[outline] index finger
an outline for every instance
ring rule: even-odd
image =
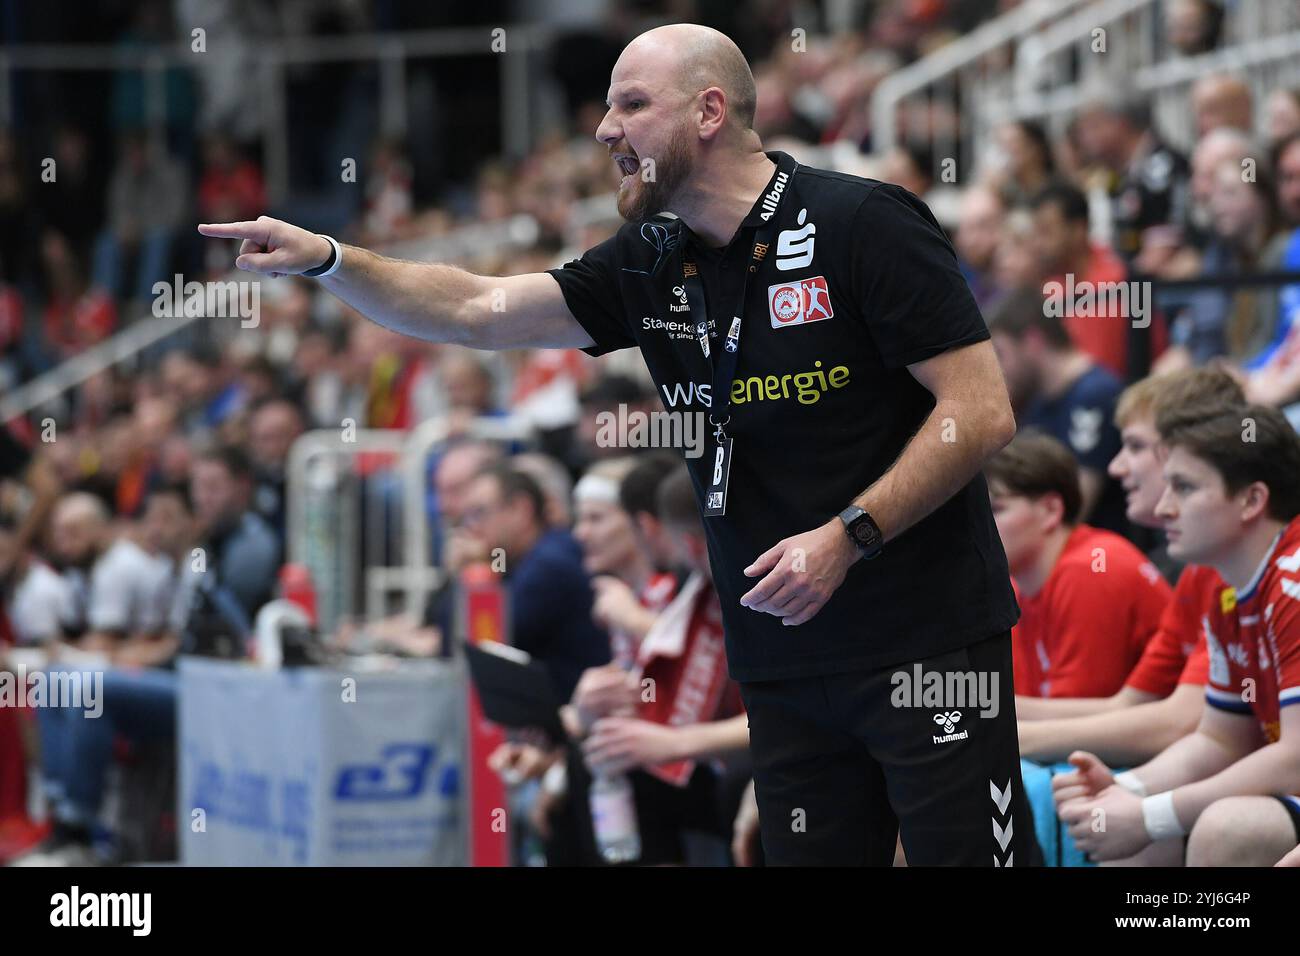
[[[197,226],[198,232],[204,236],[216,238],[230,238],[253,239],[266,234],[266,227],[256,222],[240,221],[241,222],[219,223],[212,224],[202,223]]]

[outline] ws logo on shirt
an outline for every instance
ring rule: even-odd
[[[772,328],[777,329],[819,321],[832,318],[834,313],[830,303],[828,286],[824,275],[768,286],[769,313]]]

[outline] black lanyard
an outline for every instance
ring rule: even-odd
[[[711,516],[724,514],[727,482],[730,470],[732,442],[724,429],[730,421],[731,385],[738,362],[741,327],[750,283],[768,252],[777,225],[780,206],[790,189],[797,162],[788,171],[778,168],[778,174],[785,173],[785,178],[777,180],[783,185],[772,199],[772,191],[764,194],[765,210],[770,210],[770,215],[756,233],[744,276],[739,301],[734,309],[725,336],[720,336],[724,347],[715,354],[711,354],[707,309],[699,270],[691,255],[689,240],[682,259],[683,287],[694,322],[697,340],[712,370],[711,404],[708,419],[714,430],[713,476],[708,486],[704,513]]]

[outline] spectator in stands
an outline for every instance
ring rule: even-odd
[[[1277,202],[1281,218],[1288,228],[1300,228],[1300,131],[1279,141],[1274,152],[1274,165],[1277,181]]]
[[[1190,169],[1187,159],[1162,141],[1154,130],[1149,105],[1145,99],[1132,98],[1122,103],[1095,102],[1081,113],[1079,129],[1085,157],[1105,169],[1110,177],[1111,216],[1115,251],[1128,263],[1141,251],[1145,230],[1183,221],[1188,200]]]
[[[72,596],[67,581],[37,556],[21,546],[18,523],[8,514],[0,513],[0,630],[8,628],[8,635],[0,635],[0,643],[13,643],[19,645],[48,645],[62,638],[62,622],[70,613]]]
[[[1232,162],[1243,168],[1243,160],[1260,155],[1250,136],[1245,132],[1229,127],[1221,127],[1207,134],[1198,141],[1192,154],[1189,203],[1184,211],[1183,220],[1166,232],[1160,229],[1150,229],[1142,237],[1142,249],[1134,262],[1139,271],[1170,279],[1191,278],[1199,271],[1201,254],[1212,238],[1213,217],[1210,203],[1215,190],[1215,172],[1220,166]],[[1158,292],[1157,305],[1163,310],[1184,308],[1186,293]]]
[[[1215,168],[1210,206],[1212,221],[1211,237],[1202,258],[1200,274],[1206,278],[1227,278],[1280,268],[1289,238],[1278,233],[1271,178],[1266,166],[1258,166],[1251,177],[1244,176],[1242,166],[1230,160]],[[1170,371],[1190,361],[1199,364],[1222,355],[1236,363],[1246,362],[1266,348],[1278,329],[1278,295],[1273,289],[1249,287],[1225,290],[1212,287],[1191,292],[1183,309],[1175,313],[1170,329],[1172,345],[1183,347],[1155,365],[1156,371]]]
[[[365,177],[366,187],[364,217],[362,221],[360,241],[367,245],[380,244],[404,238],[410,234],[412,223],[412,170],[402,145],[394,140],[385,138],[377,141],[371,151],[371,168]]]
[[[621,406],[626,406],[629,415],[639,411],[648,412],[662,407],[661,402],[638,381],[626,375],[612,373],[603,375],[587,384],[580,394],[581,413],[570,444],[566,449],[558,450],[558,454],[574,474],[581,474],[592,461],[601,458],[617,457],[624,451],[617,447],[603,445],[598,439],[600,416],[604,413],[617,413]]]
[[[994,259],[1002,233],[1005,211],[1002,198],[995,189],[976,184],[963,193],[954,244],[959,258],[959,265],[978,304],[984,309],[993,302],[1001,291],[994,282]]]
[[[364,649],[416,657],[447,656],[450,650],[449,636],[455,619],[459,574],[471,563],[489,561],[490,553],[481,540],[465,531],[463,521],[470,487],[480,472],[501,461],[501,449],[491,443],[460,439],[447,447],[438,459],[433,474],[434,535],[444,579],[429,595],[421,613],[400,613],[361,625],[350,621],[341,621],[330,643],[356,651]]]
[[[185,578],[187,585],[208,595],[219,590],[229,595],[250,624],[258,611],[272,596],[281,559],[282,545],[268,523],[252,507],[254,473],[249,457],[239,448],[222,447],[197,456],[192,467],[190,489],[205,571]]]
[[[35,234],[56,234],[67,244],[67,255],[76,262],[83,263],[90,260],[94,236],[101,224],[103,207],[104,164],[92,160],[91,145],[84,130],[64,122],[57,130],[51,155],[52,165],[42,167],[53,171],[54,182],[39,185],[58,187],[40,191],[40,204],[36,208],[39,220]]]
[[[34,546],[38,533],[42,529],[62,489],[61,477],[50,454],[34,453],[25,442],[19,441],[9,427],[0,423],[0,509],[12,515],[19,515],[16,546],[23,550]],[[51,451],[58,443],[52,443],[44,448]]]
[[[1051,146],[1045,129],[1039,124],[1026,120],[1019,120],[1004,124],[996,130],[997,158],[989,174],[989,183],[999,190],[1008,206],[1025,205],[1050,183],[1056,172]]]
[[[1079,462],[1082,501],[1079,519],[1123,535],[1128,533],[1121,491],[1117,483],[1107,477],[1107,465],[1119,450],[1120,438],[1113,422],[1115,403],[1122,387],[1117,378],[1073,345],[1061,319],[1036,290],[1021,290],[1005,298],[987,318],[991,336],[1010,390],[1020,428],[1038,428],[1069,447]]]
[[[162,386],[180,412],[182,428],[190,438],[210,435],[243,405],[243,398],[239,385],[218,349],[197,345],[185,350],[172,350],[163,357],[161,365]]]
[[[227,216],[237,220],[255,219],[268,208],[261,172],[252,162],[240,155],[239,148],[226,135],[215,133],[209,135],[203,146],[203,169],[198,185],[197,212],[201,221],[209,221],[209,216]]]
[[[650,552],[641,547],[633,516],[621,506],[620,487],[637,462],[634,458],[626,457],[595,463],[575,486],[573,499],[576,516],[573,535],[583,549],[583,569],[591,576],[594,593],[593,618],[610,635],[612,660],[609,668],[627,668],[634,659],[637,647],[674,590],[671,575],[662,578]]]
[[[47,295],[41,323],[45,346],[57,361],[72,358],[98,343],[116,330],[118,319],[116,307],[112,298],[102,290],[91,286],[81,259],[68,239],[53,231],[44,234],[41,245],[42,260],[47,281]]]
[[[255,486],[252,502],[254,510],[269,524],[281,541],[285,541],[287,509],[286,491],[288,458],[291,447],[304,430],[303,415],[296,405],[284,399],[272,399],[255,408],[250,419],[248,451],[254,468]]]
[[[193,569],[196,555],[191,552],[197,540],[197,530],[189,488],[185,483],[157,485],[146,493],[141,523],[141,543],[149,555],[168,569],[168,605],[165,626],[155,632],[133,635],[117,648],[113,657],[113,664],[118,667],[149,667],[160,666],[171,660],[180,649],[180,633],[183,628],[186,608],[179,584],[189,569]]]
[[[469,427],[475,418],[494,417],[501,415],[494,398],[494,380],[485,362],[468,349],[447,349],[442,354],[437,366],[437,377],[446,396],[447,410],[451,418],[450,426],[453,434],[460,433]]]
[[[910,142],[896,147],[885,156],[878,178],[884,182],[896,184],[911,192],[921,198],[930,190],[934,183],[934,158],[929,148]]]
[[[1271,865],[1300,845],[1300,807],[1295,796],[1300,756],[1300,712],[1292,706],[1300,680],[1300,610],[1295,567],[1300,548],[1300,438],[1277,410],[1257,405],[1235,405],[1207,419],[1195,410],[1162,416],[1158,426],[1169,453],[1163,469],[1168,483],[1157,510],[1169,533],[1172,555],[1215,568],[1227,585],[1205,623],[1210,663],[1205,708],[1198,728],[1134,770],[1117,776],[1095,755],[1081,750],[1070,756],[1076,770],[1053,781],[1058,813],[1079,846],[1098,861],[1121,860],[1152,865],[1182,865],[1200,866]],[[1104,813],[1105,828],[1092,827],[1098,810]],[[1243,440],[1243,421],[1254,427],[1250,440]]]
[[[1183,56],[1192,56],[1208,52],[1217,47],[1221,36],[1224,13],[1223,5],[1215,0],[1172,0],[1164,7],[1166,39],[1176,52]]]
[[[1028,433],[1019,435],[984,468],[995,518],[1021,606],[1021,618],[1013,630],[1014,679],[1018,697],[1104,697],[1119,691],[1155,631],[1171,592],[1167,582],[1134,546],[1118,535],[1077,522],[1081,500],[1076,463],[1066,447],[1046,435]]]
[[[1033,201],[1037,247],[1043,272],[1064,290],[1069,287],[1088,288],[1100,293],[1120,287],[1127,279],[1127,271],[1123,263],[1110,248],[1090,241],[1088,199],[1076,186],[1057,181],[1041,192]],[[1064,326],[1077,347],[1122,380],[1128,375],[1129,312],[1106,295],[1096,294],[1092,308],[1086,311],[1069,308]],[[1062,297],[1060,303],[1064,308],[1072,304]]]
[[[1028,289],[1041,290],[1044,276],[1036,240],[1035,224],[1032,213],[1026,207],[1017,207],[1010,210],[1005,218],[1001,237],[994,255],[994,282],[1000,289],[1008,291]]]
[[[1300,133],[1300,88],[1276,89],[1270,94],[1265,107],[1266,117],[1266,134],[1269,145],[1275,150],[1282,143]]]
[[[1252,94],[1249,85],[1239,77],[1225,74],[1213,74],[1201,78],[1194,84],[1192,92],[1192,103],[1198,138],[1217,128],[1229,127],[1245,131],[1254,130]]]
[[[503,463],[488,467],[470,483],[461,520],[466,533],[490,557],[496,550],[505,560],[505,579],[512,610],[512,644],[536,657],[546,668],[560,697],[568,700],[582,671],[610,660],[609,638],[591,619],[593,592],[582,566],[581,549],[568,531],[545,526],[545,501],[536,481]]]
[[[629,774],[636,796],[645,863],[684,861],[686,848],[679,846],[682,830],[702,830],[728,841],[740,794],[749,776],[742,760],[740,772],[720,775],[704,762],[723,755],[742,756],[748,745],[748,723],[736,684],[728,679],[718,598],[712,586],[704,532],[689,473],[681,466],[661,483],[659,493],[660,517],[682,563],[693,573],[674,600],[661,612],[636,653],[639,686],[654,688],[647,701],[645,693],[636,698],[633,714],[612,713],[597,717],[582,743],[586,762],[595,772],[620,773],[635,768],[646,772]]]
[[[573,523],[572,503],[573,481],[568,471],[563,464],[551,456],[537,452],[524,452],[512,456],[511,461],[514,468],[531,476],[538,484],[543,493],[546,504],[546,523],[548,527],[561,528],[570,528]]]
[[[171,567],[151,556],[128,536],[115,534],[108,509],[99,497],[80,491],[65,495],[56,506],[51,519],[52,560],[61,570],[72,598],[62,623],[65,637],[82,650],[112,654],[127,640],[135,636],[155,634],[164,627],[171,604]]]
[[[26,866],[94,865],[100,860],[92,848],[92,833],[102,805],[115,742],[120,737],[137,743],[169,739],[175,735],[177,688],[176,672],[166,668],[183,645],[183,634],[189,626],[191,603],[187,594],[178,590],[170,601],[163,627],[156,632],[129,637],[114,654],[113,667],[104,671],[98,712],[92,720],[78,707],[43,708],[40,712],[44,787],[54,825],[50,837],[14,863]],[[150,492],[146,506],[144,538],[172,574],[170,582],[175,585],[177,570],[187,567],[188,580],[205,576],[190,563],[195,527],[184,486],[168,486]]]
[[[1213,568],[1167,560],[1177,569],[1175,590],[1161,617],[1159,627],[1121,690],[1107,698],[1027,699],[1019,710],[1021,756],[1035,760],[1063,760],[1075,749],[1087,749],[1111,764],[1126,765],[1146,760],[1194,729],[1201,710],[1209,664],[1202,622],[1218,603],[1223,583]],[[1195,407],[1205,409],[1206,418],[1242,399],[1239,385],[1223,370],[1206,368],[1147,378],[1126,389],[1115,416],[1124,434],[1124,447],[1112,464],[1112,473],[1123,479],[1128,495],[1128,514],[1133,523],[1148,527],[1162,526],[1154,510],[1164,492],[1164,453],[1155,424],[1158,416]]]
[[[167,273],[175,232],[188,206],[185,176],[179,164],[150,145],[148,137],[143,131],[133,131],[123,136],[120,158],[109,183],[107,225],[96,241],[94,272],[96,284],[118,297],[129,291],[129,295],[142,303],[153,298],[152,285],[159,279],[172,279]],[[126,267],[134,263],[129,284],[125,279]]]
[[[1282,407],[1294,425],[1300,422],[1300,284],[1290,284],[1260,296],[1260,311],[1269,310],[1276,303],[1273,331],[1269,341],[1242,363],[1247,397],[1254,402]],[[1264,268],[1300,274],[1300,133],[1280,145],[1276,153],[1280,176],[1290,181],[1278,183],[1278,209],[1286,224],[1264,253]],[[1261,324],[1268,322],[1266,315],[1261,318]]]

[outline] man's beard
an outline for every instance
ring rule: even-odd
[[[690,170],[690,156],[686,145],[684,132],[671,138],[669,145],[663,155],[653,159],[653,165],[647,170],[643,167],[633,174],[635,182],[619,192],[617,200],[618,213],[627,221],[638,222],[669,208],[673,197],[687,177]],[[648,170],[654,176],[648,182],[644,176]]]

